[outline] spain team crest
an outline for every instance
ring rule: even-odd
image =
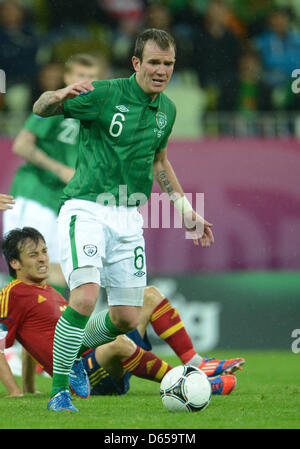
[[[167,124],[167,118],[166,114],[162,113],[163,112],[158,112],[156,115],[156,122],[160,130],[164,129]]]

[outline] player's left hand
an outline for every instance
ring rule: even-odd
[[[73,168],[66,166],[65,166],[61,168],[57,174],[63,183],[68,184],[73,177],[75,173],[75,171]]]
[[[51,96],[49,100],[48,101],[49,104],[54,104],[63,102],[67,100],[72,99],[80,95],[86,94],[94,90],[94,87],[89,80],[81,80],[83,81],[76,82],[61,89],[56,90]]]
[[[183,218],[183,222],[186,229],[189,233],[189,238],[193,239],[194,245],[199,247],[199,240],[202,248],[207,248],[211,246],[214,242],[214,237],[211,228],[213,224],[209,222],[195,212],[195,211],[191,211],[184,214]]]

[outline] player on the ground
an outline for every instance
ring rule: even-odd
[[[14,197],[11,195],[4,194],[0,194],[0,210],[3,210],[12,209],[14,204],[15,204]]]
[[[40,231],[44,236],[48,244],[51,261],[51,268],[49,276],[49,282],[60,291],[63,291],[66,285],[59,263],[59,254],[57,240],[57,218],[59,202],[63,189],[73,176],[78,150],[79,121],[59,116],[43,118],[32,113],[13,142],[13,152],[24,159],[26,163],[19,167],[14,176],[10,192],[15,198],[15,204],[13,210],[6,211],[3,215],[3,234],[16,227],[32,226]],[[66,85],[86,79],[91,81],[105,78],[106,67],[102,61],[90,55],[78,54],[70,58],[65,64],[64,81]]]
[[[185,228],[193,233],[194,242],[198,244],[198,238],[204,247],[210,246],[214,240],[211,225],[195,212],[186,198],[167,157],[167,144],[175,120],[176,110],[175,105],[163,92],[167,86],[173,71],[175,60],[175,41],[166,31],[151,29],[143,31],[137,38],[132,62],[135,73],[130,78],[95,82],[84,81],[53,92],[44,92],[32,108],[36,114],[46,117],[63,113],[65,117],[72,117],[81,121],[78,162],[75,175],[64,190],[64,203],[59,214],[59,237],[61,248],[61,265],[70,289],[69,305],[57,325],[57,335],[64,336],[59,340],[54,338],[53,384],[50,394],[51,398],[58,397],[67,388],[69,372],[82,342],[85,326],[98,298],[100,285],[107,288],[109,311],[103,324],[103,343],[135,328],[139,321],[146,283],[145,251],[141,217],[137,206],[147,201],[152,190],[153,173],[160,186],[181,213]]]
[[[6,344],[5,333],[9,331],[9,335],[13,338],[12,343],[16,337],[25,348],[34,348],[31,355],[38,359],[53,337],[51,330],[64,309],[66,303],[62,296],[46,282],[49,270],[49,258],[45,241],[42,235],[35,229],[27,227],[22,229],[11,230],[4,239],[2,248],[5,258],[10,261],[8,265],[10,274],[15,280],[9,283],[7,287],[0,294],[0,323],[3,337],[4,331],[4,346],[2,337],[0,343],[0,354],[2,361],[4,356],[3,351]],[[70,378],[70,385],[77,394],[85,397],[89,397],[89,384],[86,373],[81,361],[75,361]],[[2,363],[0,371],[0,378],[9,391],[16,391],[17,385],[9,375],[8,366]],[[37,310],[42,313],[36,321],[35,301],[39,307],[45,301],[45,306]],[[41,335],[41,328],[43,328],[43,335]],[[27,323],[25,318],[30,318]],[[15,298],[19,296],[19,301]]]
[[[90,377],[92,388],[92,394],[100,394],[125,393],[129,387],[129,378],[131,374],[159,382],[171,367],[150,351],[151,347],[146,334],[146,327],[150,321],[155,332],[168,343],[183,363],[198,366],[210,376],[214,394],[230,394],[236,383],[234,376],[223,376],[222,373],[232,372],[244,363],[244,359],[235,359],[218,361],[212,366],[209,360],[201,358],[196,352],[177,311],[163,295],[154,287],[147,287],[145,291],[145,299],[138,328],[127,336],[119,336],[115,341],[87,351],[89,344],[97,346],[97,336],[87,328],[88,338],[83,342],[86,346],[82,347],[84,365]],[[46,283],[49,261],[45,242],[39,232],[31,228],[13,230],[6,236],[3,245],[3,251],[11,273],[16,279],[8,284],[2,291],[0,297],[0,322],[6,326],[8,332],[4,346],[10,347],[16,338],[47,373],[52,374],[52,347],[55,325],[67,303],[58,292]],[[12,375],[3,353],[0,353],[0,378],[12,396],[20,396],[22,392]],[[34,366],[26,356],[23,392],[34,392],[33,371]],[[90,327],[97,330],[97,322],[104,314],[98,313],[90,321]]]
[[[129,381],[132,374],[139,377],[160,382],[164,376],[173,367],[151,352],[152,347],[147,335],[147,327],[150,323],[154,331],[160,337],[170,346],[183,364],[197,366],[207,374],[211,383],[213,394],[230,394],[236,386],[236,376],[223,374],[230,374],[241,368],[245,361],[241,358],[226,360],[219,360],[202,358],[195,350],[178,312],[171,304],[169,300],[154,286],[149,286],[144,289],[144,301],[141,312],[140,320],[137,329],[125,335],[118,336],[115,341],[105,344],[86,352],[83,361],[91,383],[91,394],[95,395],[116,394],[123,394],[127,392],[130,386]]]

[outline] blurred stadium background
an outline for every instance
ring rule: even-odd
[[[178,49],[175,71],[167,92],[177,106],[177,120],[169,147],[169,157],[186,192],[193,194],[204,193],[206,218],[214,224],[215,244],[209,249],[195,248],[191,240],[186,240],[182,229],[166,229],[150,223],[145,232],[149,281],[158,287],[176,304],[197,348],[202,352],[218,349],[262,349],[271,348],[291,350],[292,331],[300,326],[300,182],[300,130],[299,95],[292,91],[292,72],[300,67],[300,12],[298,0],[167,0],[163,1],[123,0],[28,0],[18,1],[0,1],[0,68],[6,73],[6,93],[0,95],[0,192],[8,192],[14,172],[23,161],[11,153],[12,142],[31,110],[33,102],[45,90],[54,90],[62,85],[61,65],[72,54],[82,52],[96,54],[107,62],[110,77],[129,76],[132,72],[130,60],[135,35],[146,26],[169,30],[176,38]],[[7,271],[3,259],[0,265],[2,285],[6,282]],[[153,192],[160,192],[155,184]]]

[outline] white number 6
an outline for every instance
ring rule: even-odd
[[[123,126],[122,122],[116,120],[119,116],[124,123],[125,119],[125,116],[121,113],[117,113],[113,115],[112,121],[109,129],[109,133],[114,137],[118,137],[121,133],[123,128]],[[115,133],[113,130],[114,126],[115,128]]]

